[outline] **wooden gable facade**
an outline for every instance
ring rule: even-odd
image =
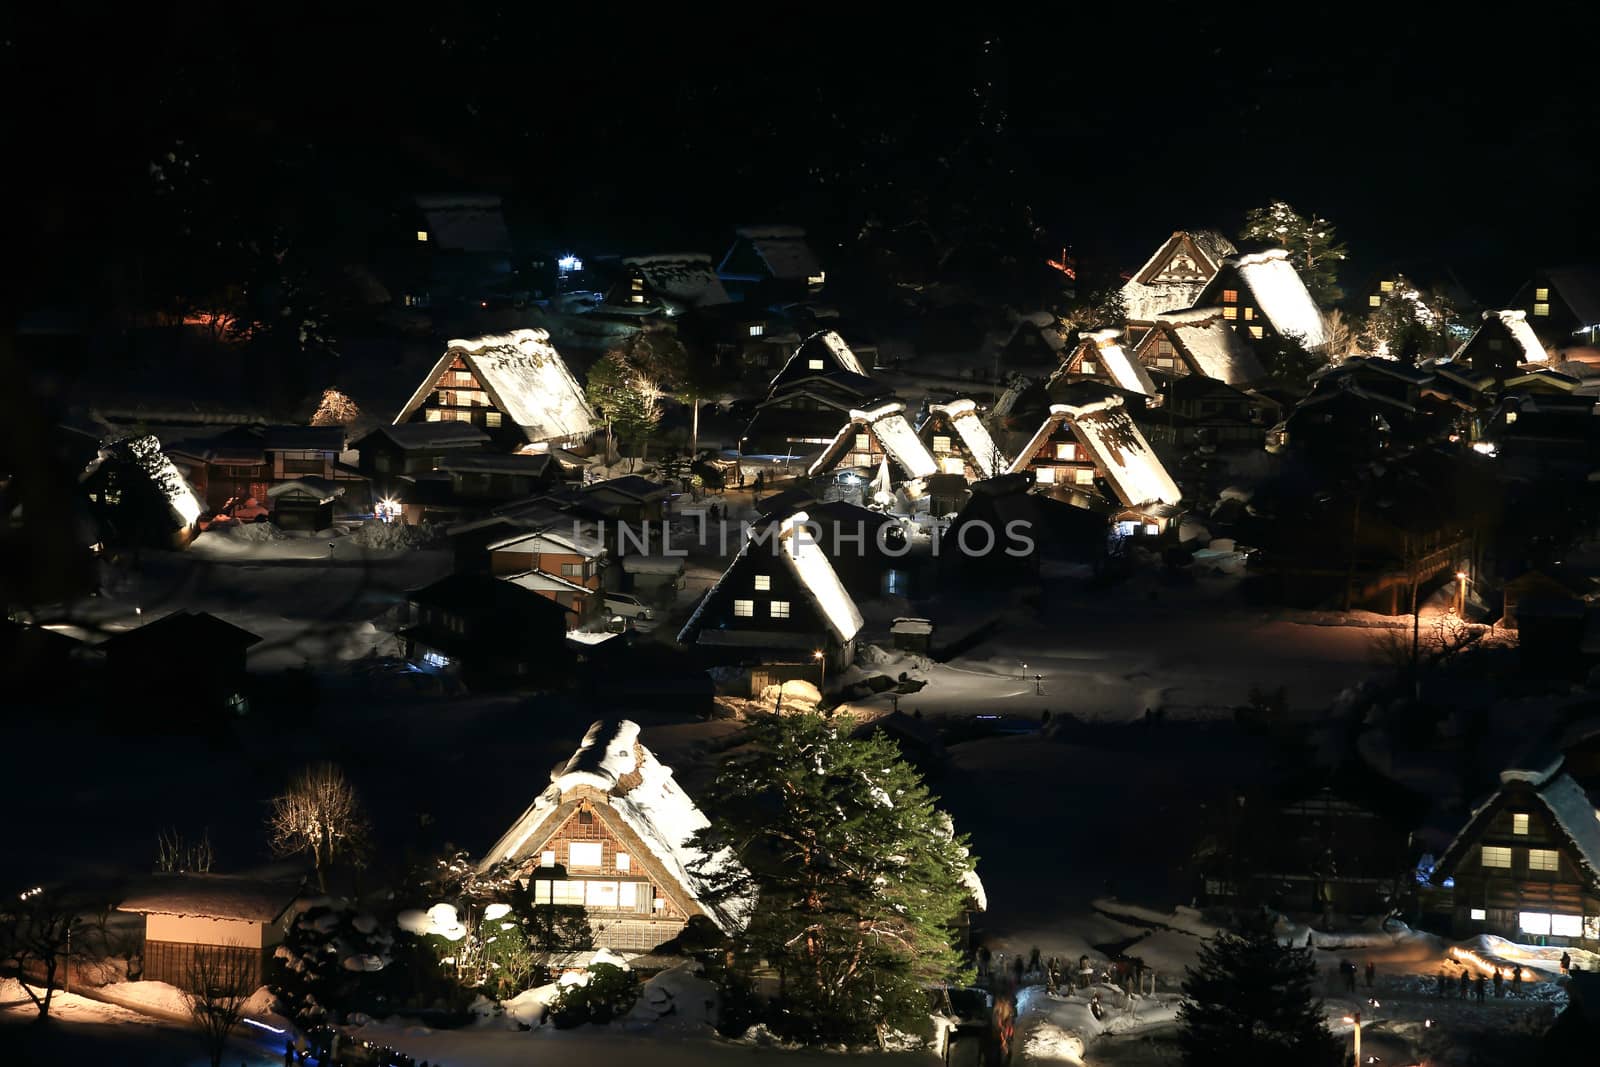
[[[507,432],[505,412],[494,403],[484,385],[460,354],[455,354],[437,377],[421,409],[423,420],[430,422],[452,421],[476,426],[498,443],[510,443],[517,435]]]
[[[1158,397],[1155,385],[1145,367],[1133,359],[1119,342],[1121,331],[1108,329],[1080,333],[1078,342],[1063,358],[1059,367],[1050,380],[1052,384],[1069,384],[1085,381],[1097,382],[1119,389],[1153,398]]]
[[[1073,488],[1092,492],[1099,473],[1092,453],[1087,447],[1064,412],[1052,409],[1040,429],[1013,461],[1010,468],[1011,473],[1029,472],[1040,489],[1069,491]]]
[[[1540,771],[1509,770],[1502,773],[1500,788],[1472,816],[1441,858],[1432,876],[1437,884],[1453,878],[1452,914],[1455,937],[1495,934],[1517,942],[1578,946],[1600,951],[1600,825],[1585,791],[1557,765]]]
[[[1207,230],[1175,231],[1122,288],[1130,332],[1137,333],[1152,326],[1158,314],[1187,308],[1217,273],[1224,257],[1235,253],[1235,248],[1222,234]]]
[[[606,553],[602,546],[588,543],[587,539],[561,537],[547,531],[517,535],[488,546],[490,574],[536,593],[572,611],[568,619],[568,629],[578,628],[602,612]]]

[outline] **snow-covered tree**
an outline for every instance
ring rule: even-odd
[[[1392,290],[1383,295],[1380,305],[1367,315],[1357,342],[1363,352],[1414,363],[1422,359],[1449,355],[1459,342],[1458,335],[1463,332],[1461,312],[1447,293],[1437,289],[1424,292],[1403,276],[1396,277]]]
[[[349,425],[358,419],[361,413],[354,401],[337,389],[329,388],[324,391],[318,407],[311,420],[311,426],[324,426]]]
[[[339,768],[331,764],[319,764],[305,769],[291,783],[286,792],[274,799],[268,821],[269,841],[274,852],[281,856],[308,853],[313,860],[320,889],[326,893],[328,871],[339,858],[361,859],[366,847],[369,828],[358,794]]]
[[[347,901],[323,897],[314,900],[290,922],[268,968],[268,985],[287,1015],[305,1023],[336,1021],[346,1013],[358,1010],[378,1017],[394,1010],[406,983],[416,979],[410,967],[394,966],[398,942],[393,927]]]
[[[815,713],[766,718],[748,727],[746,755],[725,768],[705,801],[713,826],[708,836],[732,847],[742,863],[704,872],[715,896],[758,894],[758,902],[746,932],[737,943],[737,957],[749,964],[763,959],[780,972],[784,996],[768,1023],[788,1037],[809,1042],[857,1042],[883,1036],[889,1027],[909,1029],[926,1018],[926,988],[968,978],[951,933],[972,892],[963,881],[972,877],[974,862],[928,790],[891,741],[880,737],[859,740]]]
[[[637,446],[644,455],[662,417],[661,402],[664,394],[661,382],[647,370],[633,365],[624,351],[610,352],[590,369],[586,384],[586,394],[591,406],[606,421],[608,434],[614,432]]]
[[[1241,239],[1269,242],[1288,251],[1292,262],[1314,300],[1323,307],[1331,306],[1341,298],[1342,292],[1337,283],[1339,264],[1348,257],[1346,246],[1338,240],[1334,223],[1317,215],[1303,216],[1284,200],[1273,200],[1266,206],[1247,211]]]
[[[1321,1002],[1312,995],[1317,969],[1308,949],[1281,947],[1264,922],[1240,934],[1222,932],[1202,946],[1197,964],[1187,969],[1183,989],[1186,998],[1179,1011],[1181,1046],[1186,1067],[1230,1067],[1241,1064],[1294,1064],[1306,1067],[1328,1067],[1339,1062],[1339,1049],[1324,1021]]]

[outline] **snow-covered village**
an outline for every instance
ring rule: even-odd
[[[1290,20],[1156,3],[1133,9],[885,20],[857,11],[763,14],[772,32],[728,11],[400,10],[336,25],[273,10],[25,14],[0,35],[19,161],[0,343],[0,744],[9,796],[0,861],[0,1064],[159,1067],[493,1067],[606,1064],[1456,1067],[1594,1062],[1600,1045],[1600,221],[1591,10],[1559,5],[1491,26],[1389,7],[1304,34]]]

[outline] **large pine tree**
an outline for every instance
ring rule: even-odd
[[[1321,1002],[1312,995],[1317,970],[1309,950],[1282,947],[1264,925],[1239,934],[1220,933],[1202,947],[1197,964],[1187,970],[1183,988],[1186,998],[1179,1011],[1180,1041],[1186,1067],[1245,1067],[1292,1064],[1302,1067],[1321,1067],[1339,1062],[1338,1046],[1324,1022]]]
[[[1315,301],[1323,308],[1332,307],[1343,295],[1337,283],[1338,266],[1347,258],[1347,247],[1338,240],[1336,228],[1329,220],[1315,215],[1303,216],[1285,201],[1275,200],[1266,206],[1247,211],[1241,239],[1264,241],[1287,250],[1292,263]]]
[[[769,717],[749,726],[741,756],[726,767],[706,801],[713,837],[732,846],[745,867],[742,873],[722,870],[717,894],[757,894],[756,908],[736,954],[750,968],[764,961],[781,975],[782,997],[771,1025],[786,1037],[807,1042],[862,1042],[882,1035],[886,1028],[910,1029],[927,1019],[927,987],[969,978],[951,935],[970,894],[963,882],[974,861],[923,783],[887,738],[855,739],[818,715]]]

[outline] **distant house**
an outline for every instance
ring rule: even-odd
[[[905,416],[905,404],[891,400],[869,410],[851,409],[848,421],[835,434],[806,471],[812,477],[840,468],[866,468],[874,470],[887,458],[898,468],[903,479],[927,478],[939,472],[939,465]]]
[[[446,350],[394,420],[394,424],[452,421],[469,424],[485,432],[503,451],[540,451],[582,443],[598,425],[580,384],[551,343],[545,329],[519,329],[506,334],[448,341]]]
[[[994,440],[979,416],[975,402],[969,399],[958,399],[946,403],[928,405],[927,416],[918,428],[918,434],[933,456],[941,473],[964,475],[970,482],[990,478],[1004,471],[1011,461]]]
[[[1544,346],[1559,347],[1581,344],[1593,345],[1600,342],[1600,268],[1580,265],[1542,269],[1520,288],[1512,302],[1513,307],[1523,312]]]
[[[1225,258],[1237,254],[1234,245],[1220,232],[1213,230],[1175,231],[1121,288],[1130,335],[1151,327],[1159,315],[1187,308],[1196,303],[1201,292],[1219,270]]]
[[[1535,611],[1543,602],[1577,605],[1580,620],[1582,616],[1582,606],[1595,591],[1595,583],[1587,577],[1561,568],[1533,568],[1504,583],[1502,589],[1503,605],[1501,627],[1515,631],[1519,626],[1518,610],[1525,604]]]
[[[713,266],[711,256],[695,253],[669,253],[622,258],[619,278],[606,293],[605,305],[637,312],[658,313],[675,316],[694,309],[727,304],[730,298]]]
[[[98,646],[105,655],[108,674],[119,692],[166,698],[166,703],[149,707],[163,709],[163,717],[179,723],[194,717],[206,722],[210,713],[223,710],[242,715],[248,711],[246,652],[263,638],[204,612],[177,611],[131,630],[113,634]]]
[[[628,720],[596,720],[571,758],[551,771],[549,785],[483,856],[480,871],[508,865],[531,892],[534,906],[580,906],[585,909],[596,947],[645,952],[676,938],[692,918],[703,917],[726,936],[737,936],[748,919],[752,902],[744,898],[714,899],[710,890],[723,876],[736,870],[737,860],[727,849],[708,856],[694,846],[693,836],[710,824],[672,775],[640,741],[640,727]]]
[[[143,978],[194,992],[193,967],[206,957],[236,958],[246,969],[249,979],[248,988],[254,989],[266,983],[267,963],[282,940],[284,925],[302,891],[298,883],[207,873],[173,873],[154,876],[135,886],[117,907],[118,911],[143,915]]]
[[[972,484],[970,497],[946,529],[940,533],[939,568],[945,579],[976,588],[996,590],[1036,587],[1039,579],[1039,544],[1044,532],[1030,478],[1017,472]]]
[[[797,512],[804,512],[816,542],[851,598],[858,602],[881,596],[910,596],[916,586],[915,562],[909,558],[905,533],[897,520],[889,515],[842,500],[818,501],[810,498],[780,507],[766,507],[774,498],[762,501],[762,517],[751,525],[756,532],[769,525],[777,525]]]
[[[1008,473],[1030,472],[1037,486],[1069,499],[1076,492],[1095,492],[1098,480],[1110,488],[1110,499],[1120,506],[1112,517],[1120,532],[1145,536],[1155,536],[1175,527],[1182,493],[1126,411],[1121,397],[1101,391],[1096,399],[1086,389],[1083,404],[1052,404],[1044,421],[1014,459]]]
[[[1153,398],[1159,395],[1144,365],[1131,358],[1119,343],[1122,331],[1113,328],[1095,331],[1079,333],[1077,345],[1066,354],[1060,366],[1050,379],[1051,383],[1071,383],[1085,380],[1103,382],[1125,391]]]
[[[617,522],[633,524],[658,521],[665,517],[671,493],[670,487],[637,475],[625,475],[593,483],[583,488],[582,499],[586,507],[603,514]]]
[[[487,545],[490,573],[524,589],[534,591],[571,610],[567,623],[569,628],[577,628],[601,614],[605,589],[617,587],[614,576],[608,582],[609,558],[607,548],[593,526],[568,517],[564,522],[555,518],[545,529],[506,537]]]
[[[735,240],[717,268],[718,276],[739,299],[765,303],[800,300],[821,290],[826,280],[825,269],[807,241],[805,230],[791,225],[742,226],[736,230]]]
[[[810,334],[799,344],[769,383],[766,398],[757,405],[740,439],[740,453],[747,455],[810,455],[832,439],[842,417],[885,396],[888,391],[868,377],[855,353],[837,332],[827,329]]]
[[[512,241],[499,197],[491,194],[418,195],[416,202],[419,216],[414,243],[427,262],[427,287],[424,291],[402,293],[399,298],[405,306],[424,307],[431,303],[479,304],[485,299],[502,296],[512,277]]]
[[[1529,364],[1545,364],[1549,360],[1546,351],[1522,310],[1485,311],[1479,326],[1452,356],[1452,362],[1471,368],[1474,373],[1493,375],[1498,382],[1517,377],[1518,367]]]
[[[1260,448],[1267,428],[1267,412],[1276,409],[1250,394],[1213,378],[1191,374],[1167,380],[1161,387],[1166,403],[1161,407],[1143,412],[1140,421],[1150,439],[1186,447],[1208,445],[1224,448]]]
[[[221,510],[230,499],[241,501],[252,498],[267,507],[272,487],[306,476],[342,484],[341,491],[353,494],[364,478],[362,473],[342,462],[346,446],[344,429],[339,426],[323,427],[254,425],[231,428],[208,438],[177,441],[167,450],[175,462],[187,468],[189,482],[210,513]]]
[[[411,623],[401,631],[407,659],[419,665],[454,672],[471,688],[546,687],[564,681],[571,664],[565,638],[572,609],[538,592],[486,574],[451,575],[407,594]]]
[[[1263,252],[1227,258],[1194,301],[1196,307],[1218,307],[1224,320],[1262,351],[1280,337],[1292,338],[1310,350],[1327,344],[1326,320],[1283,249],[1272,249]]]
[[[343,488],[330,480],[307,476],[281,482],[271,488],[268,493],[274,523],[282,529],[310,531],[324,530],[332,528],[335,502],[344,493]]]
[[[90,509],[100,529],[100,539],[103,544],[183,549],[197,533],[203,505],[154,436],[124,437],[102,446],[97,456],[80,477],[80,487],[90,503]]]
[[[445,456],[435,469],[450,476],[452,493],[463,501],[507,502],[540,494],[560,486],[564,479],[564,468],[554,454],[547,452],[534,454],[459,453]]]
[[[1025,368],[1032,372],[1052,370],[1059,365],[1062,354],[1071,342],[1071,328],[1050,311],[1036,311],[1021,316],[1015,324],[1009,337],[1002,346],[1000,356],[1003,366],[1010,370]]]
[[[1158,315],[1133,350],[1133,359],[1146,368],[1171,375],[1198,375],[1241,387],[1260,381],[1267,375],[1255,353],[1232,328],[1218,308],[1195,308]]]
[[[358,469],[371,480],[375,493],[386,495],[392,493],[399,475],[424,473],[436,469],[449,457],[480,452],[490,441],[489,434],[473,424],[453,421],[415,422],[379,427],[351,444],[359,452]]]
[[[754,533],[716,584],[710,589],[677,637],[679,642],[736,663],[812,663],[816,651],[836,670],[853,661],[854,643],[864,620],[823,550],[807,529],[808,513],[801,511]]]
[[[1452,899],[1453,935],[1459,939],[1489,933],[1517,941],[1600,950],[1600,818],[1593,803],[1557,760],[1547,767],[1503,770],[1498,789],[1477,806],[1435,866],[1432,877],[1436,885],[1454,879]]]

